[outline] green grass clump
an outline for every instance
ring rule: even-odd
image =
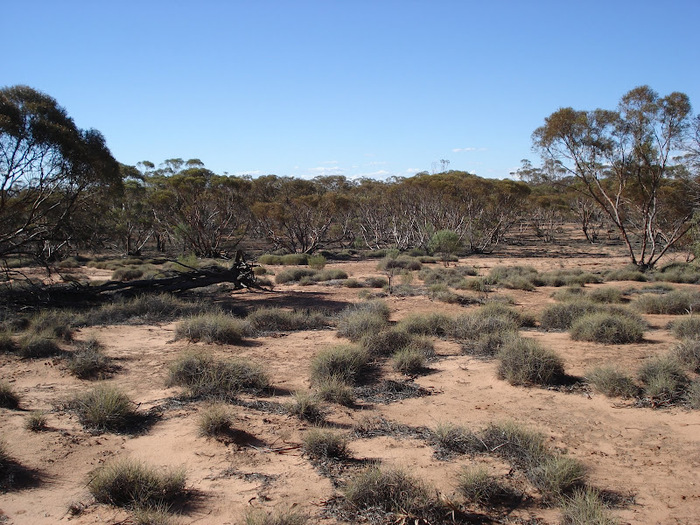
[[[84,326],[103,325],[111,325],[127,323],[153,324],[163,322],[169,322],[181,317],[214,310],[210,305],[198,301],[188,302],[169,294],[146,294],[129,299],[119,300],[89,311],[78,317],[75,324]]]
[[[608,304],[621,303],[625,301],[624,293],[620,289],[608,286],[595,288],[587,294],[587,298],[596,303]]]
[[[626,266],[628,267],[614,270],[609,270],[603,273],[603,279],[606,281],[629,281],[644,282],[648,281],[648,277],[635,266]]]
[[[315,356],[311,363],[311,380],[314,385],[320,384],[332,378],[339,380],[347,384],[354,384],[359,378],[363,371],[367,369],[369,362],[369,355],[365,349],[355,345],[338,345],[322,350]]]
[[[545,438],[541,433],[528,429],[513,421],[491,423],[481,434],[481,439],[485,448],[506,459],[516,466],[527,470],[541,463],[551,455],[546,446]]]
[[[298,391],[294,393],[292,402],[286,405],[287,410],[289,414],[298,417],[299,419],[313,423],[319,423],[323,421],[324,417],[324,411],[317,396],[311,393],[302,391]]]
[[[462,342],[461,347],[461,354],[484,358],[490,358],[495,357],[507,342],[514,337],[518,337],[516,332],[505,331],[499,332],[485,332],[480,335],[478,335],[476,339]]]
[[[128,396],[113,386],[102,384],[89,391],[74,398],[71,404],[84,427],[92,430],[103,431],[124,431],[134,424],[136,417],[135,405]]]
[[[558,384],[565,376],[563,363],[560,357],[553,352],[544,348],[535,340],[517,337],[506,342],[497,354],[499,364],[497,373],[499,378],[507,381],[513,385],[524,385],[535,384],[544,386]]]
[[[199,434],[206,437],[217,437],[225,435],[231,432],[232,424],[231,416],[226,406],[219,404],[212,404],[204,409],[199,415],[198,424]]]
[[[412,314],[400,321],[397,327],[411,334],[428,336],[427,335],[440,337],[447,335],[451,328],[453,322],[451,317],[442,313],[432,312],[434,313],[416,314]]]
[[[32,411],[27,417],[25,424],[25,428],[33,432],[38,432],[43,431],[47,429],[47,421],[46,414],[42,411]]]
[[[680,364],[672,357],[664,356],[650,359],[641,367],[638,373],[638,377],[644,385],[644,392],[647,397],[665,402],[675,402],[679,400],[684,396],[689,380]]]
[[[457,490],[464,498],[467,503],[478,505],[484,505],[494,502],[506,492],[504,488],[495,477],[490,474],[486,468],[482,467],[469,467],[465,466],[459,471],[457,479]]]
[[[130,459],[123,459],[103,466],[95,472],[88,483],[88,488],[96,501],[121,507],[148,508],[180,502],[186,498],[187,492],[185,487],[186,479],[185,473],[182,469],[167,471],[160,471],[144,464]]]
[[[77,349],[67,356],[66,360],[66,364],[69,370],[72,374],[80,379],[104,378],[109,373],[112,368],[112,360],[103,353],[101,345],[94,337],[82,342],[77,343]]]
[[[431,435],[431,442],[435,446],[443,453],[462,454],[484,451],[484,445],[480,438],[473,432],[466,427],[449,423],[439,423]]]
[[[686,339],[677,344],[673,350],[672,355],[679,363],[687,369],[693,372],[700,373],[700,340],[694,339]]]
[[[393,369],[407,375],[414,375],[419,373],[425,369],[426,360],[425,353],[419,349],[411,348],[405,348],[398,351],[393,355],[392,362]]]
[[[7,382],[0,380],[0,407],[4,408],[13,409],[18,408],[19,404],[19,397]]]
[[[358,341],[368,334],[376,333],[382,330],[386,327],[389,315],[389,310],[385,303],[378,301],[370,301],[357,304],[345,310],[339,315],[337,323],[338,336],[347,338],[354,342]]]
[[[30,333],[20,338],[17,353],[22,357],[28,359],[38,359],[58,356],[63,352],[58,345],[52,334],[48,333],[42,333],[38,334]]]
[[[587,314],[603,310],[601,306],[586,299],[575,299],[568,302],[553,304],[544,309],[541,315],[541,327],[545,330],[565,330],[569,329],[575,320]]]
[[[224,313],[201,313],[179,322],[175,328],[175,339],[186,339],[192,342],[201,341],[207,343],[232,344],[240,344],[245,336],[251,334],[250,325],[245,321]]]
[[[425,268],[419,272],[418,277],[423,280],[425,285],[443,284],[453,288],[462,285],[466,276],[476,276],[478,273],[476,269],[470,266],[460,266],[453,268]]]
[[[602,500],[598,492],[589,488],[580,488],[575,490],[572,494],[562,500],[562,525],[616,525],[620,522],[610,516],[608,508]]]
[[[325,401],[345,406],[353,406],[355,401],[355,396],[353,387],[345,381],[343,377],[339,377],[335,375],[331,375],[315,382],[314,387],[318,397]]]
[[[696,316],[688,316],[674,321],[670,326],[674,335],[679,339],[696,339],[700,340],[700,317]]]
[[[582,463],[575,459],[564,455],[553,455],[530,467],[527,471],[527,476],[536,488],[542,493],[546,500],[555,501],[576,489],[581,489],[584,485],[586,477],[586,469]]]
[[[370,356],[389,356],[409,345],[415,336],[406,330],[399,327],[393,327],[387,329],[365,335],[360,341],[360,345],[368,352]]]
[[[284,331],[311,330],[327,327],[331,324],[331,320],[323,312],[312,310],[289,310],[281,308],[261,308],[252,312],[246,319],[252,328],[257,333]]]
[[[250,391],[257,392],[269,388],[270,382],[267,375],[260,366],[240,358],[230,358],[223,360],[216,360],[206,355],[195,353],[185,353],[171,364],[169,371],[168,386],[182,386],[187,389],[190,396],[198,398],[206,398],[226,401],[234,399],[241,391]]]
[[[243,520],[245,525],[302,525],[306,524],[308,520],[307,516],[298,512],[289,509],[281,510],[277,510],[273,512],[267,512],[261,509],[247,511]]]
[[[679,290],[675,290],[670,292],[662,294],[655,294],[647,293],[642,295],[635,301],[634,305],[637,310],[647,314],[655,314],[678,315],[688,314],[700,309],[700,293],[692,291]]]
[[[512,317],[497,314],[493,315],[479,308],[474,312],[460,315],[454,318],[449,331],[449,335],[458,341],[474,341],[483,335],[490,334],[499,334],[504,335],[508,333],[515,333],[518,329],[518,324]]]
[[[410,476],[400,469],[381,469],[377,467],[371,467],[352,477],[341,491],[347,501],[354,509],[365,510],[378,509],[388,513],[398,513],[404,516],[415,517],[420,517],[430,513],[435,508],[436,504],[432,496],[432,490],[420,481]]]
[[[607,344],[621,344],[636,343],[643,340],[645,326],[642,320],[617,314],[602,312],[585,314],[573,322],[570,329],[571,338],[580,341],[586,341]]]
[[[347,438],[331,430],[314,428],[306,432],[303,438],[302,447],[303,452],[312,459],[342,459],[349,455]]]
[[[631,378],[614,367],[608,366],[601,366],[593,369],[586,374],[586,378],[595,390],[609,397],[622,397],[627,398],[636,396],[639,390],[637,386]]]

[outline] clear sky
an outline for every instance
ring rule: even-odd
[[[1,32],[0,87],[23,83],[55,97],[80,127],[100,129],[116,159],[130,165],[146,159],[158,164],[168,158],[199,158],[216,173],[272,174],[305,177],[329,174],[383,178],[441,169],[440,159],[450,160],[449,168],[469,171],[484,177],[504,178],[526,158],[539,161],[531,149],[531,134],[554,110],[567,105],[577,109],[614,108],[624,92],[646,83],[662,95],[681,90],[700,110],[700,0],[475,1],[439,0],[305,0],[30,1],[0,0]]]

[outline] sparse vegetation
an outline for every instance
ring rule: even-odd
[[[261,509],[249,510],[245,515],[244,520],[244,525],[303,525],[307,523],[308,517],[301,513],[289,509],[281,510],[277,510],[273,512],[267,512]]]
[[[306,455],[313,459],[340,459],[348,456],[348,440],[343,436],[331,430],[314,428],[306,432],[303,438],[303,450]]]
[[[20,338],[17,353],[22,357],[28,359],[41,359],[60,355],[63,352],[51,334],[43,333],[38,334],[30,333]]]
[[[471,504],[482,505],[494,502],[500,496],[505,493],[504,487],[502,487],[497,478],[491,475],[485,467],[463,467],[458,474],[457,483],[457,490],[464,498],[466,502]]]
[[[598,312],[584,315],[574,321],[571,326],[570,333],[572,339],[607,344],[624,344],[640,342],[643,338],[645,325],[641,319],[636,319],[630,316],[625,316],[612,313]]]
[[[598,492],[590,488],[581,488],[573,491],[571,495],[562,499],[562,525],[617,525],[618,521],[610,516],[609,511],[607,507],[602,500]]]
[[[218,437],[226,434],[231,431],[232,421],[229,411],[225,405],[217,404],[213,404],[204,408],[199,415],[198,426],[199,432],[202,436],[209,437]]]
[[[670,326],[674,335],[679,339],[693,339],[700,340],[700,316],[687,316],[672,322]]]
[[[252,312],[246,319],[254,332],[261,334],[266,332],[283,331],[310,330],[328,327],[331,323],[330,318],[322,312],[314,310],[289,310],[281,308],[261,308]]]
[[[667,293],[659,294],[647,293],[643,294],[635,301],[634,306],[640,311],[647,314],[655,314],[680,315],[692,313],[700,308],[700,293],[681,290],[675,290]]]
[[[0,407],[3,408],[14,409],[18,408],[19,404],[19,397],[7,382],[0,380]]]
[[[112,367],[112,360],[104,354],[100,343],[94,338],[77,343],[77,348],[71,353],[67,355],[66,362],[69,371],[75,376],[81,379],[87,379],[96,378],[101,379],[105,377]]]
[[[194,315],[214,310],[210,305],[197,301],[188,302],[169,294],[146,294],[129,299],[119,300],[110,303],[104,304],[98,308],[85,312],[76,319],[76,325],[90,326],[95,325],[109,325],[122,324],[127,322],[131,323],[152,324],[172,321],[181,317]]]
[[[420,335],[427,335],[440,337],[447,335],[452,325],[452,318],[444,314],[436,313],[416,314],[411,314],[400,321],[396,328],[406,331],[411,334]]]
[[[124,431],[129,429],[133,424],[136,417],[135,405],[128,396],[118,389],[110,385],[101,384],[89,391],[74,398],[70,404],[77,414],[83,426],[91,430],[102,431]]]
[[[313,423],[320,423],[324,418],[324,411],[317,397],[311,393],[303,391],[298,391],[294,393],[292,402],[286,405],[289,414],[298,417],[299,419]]]
[[[451,423],[440,423],[436,427],[431,436],[431,440],[442,454],[462,454],[480,451],[484,450],[484,445],[479,436],[467,428],[459,425],[455,425]]]
[[[677,344],[672,353],[672,357],[687,369],[693,372],[700,373],[700,340],[694,339],[685,339],[678,344]]]
[[[27,417],[25,424],[25,429],[35,432],[39,432],[47,429],[47,421],[46,414],[42,411],[32,411]]]
[[[527,475],[531,482],[538,488],[545,498],[551,501],[556,501],[566,494],[570,493],[575,489],[583,488],[586,477],[586,470],[583,464],[577,460],[568,456],[562,455],[551,455],[538,462],[536,465],[532,465],[527,471]]]
[[[425,368],[426,360],[425,353],[419,349],[411,348],[403,348],[395,353],[392,360],[393,368],[397,371],[407,375],[412,375],[420,373]]]
[[[339,404],[345,406],[352,406],[355,401],[355,396],[353,387],[347,383],[344,378],[335,375],[331,375],[318,380],[314,384],[315,390],[319,398],[325,401]]]
[[[507,381],[513,385],[526,385],[530,384],[545,385],[555,385],[565,377],[563,361],[553,352],[544,348],[536,341],[531,339],[516,337],[508,340],[499,351],[497,356],[499,360],[498,377]]]
[[[343,311],[338,318],[337,327],[339,337],[345,337],[354,342],[358,341],[363,337],[369,334],[376,333],[382,330],[386,327],[389,316],[389,310],[387,304],[380,301],[368,301],[359,303]]]

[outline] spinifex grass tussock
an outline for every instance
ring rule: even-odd
[[[444,314],[433,312],[434,313],[416,314],[411,314],[400,321],[396,327],[411,334],[429,336],[441,337],[447,335],[452,325],[452,318]]]
[[[695,379],[688,385],[686,391],[685,400],[689,407],[695,409],[700,409],[700,379]]]
[[[473,341],[486,334],[511,334],[516,332],[518,328],[518,324],[512,317],[497,314],[491,315],[483,310],[482,307],[473,312],[460,315],[454,318],[449,331],[449,335],[454,339],[458,341]]]
[[[394,353],[392,360],[392,367],[397,371],[407,375],[412,375],[420,373],[421,371],[425,369],[426,360],[425,353],[419,349],[411,348],[404,348]]]
[[[19,397],[12,388],[6,381],[0,380],[0,407],[10,409],[14,409],[18,408],[19,404]]]
[[[538,276],[537,270],[531,266],[495,266],[490,271],[488,277],[489,283],[502,285],[508,288],[528,290],[534,290],[533,280]]]
[[[259,264],[278,265],[306,265],[308,261],[308,256],[305,254],[289,254],[281,255],[265,254],[258,257],[257,261]]]
[[[293,394],[293,401],[287,404],[286,407],[289,414],[297,417],[302,420],[312,423],[319,423],[323,421],[324,417],[324,411],[318,397],[313,393],[302,391],[298,391]]]
[[[592,289],[586,296],[595,303],[610,304],[625,302],[625,298],[623,293],[620,289],[609,286],[605,286]]]
[[[305,433],[303,439],[302,448],[305,454],[313,459],[341,459],[349,456],[348,445],[348,439],[344,436],[336,432],[326,429],[313,428]]]
[[[598,312],[584,315],[573,322],[570,329],[571,338],[575,340],[601,343],[606,344],[621,344],[636,343],[643,340],[645,324],[642,320],[626,315],[622,315],[605,312]]]
[[[261,308],[252,312],[246,319],[252,328],[257,333],[281,331],[309,330],[323,328],[332,325],[331,319],[321,311],[313,310],[291,310],[280,308]]]
[[[637,267],[632,265],[619,269],[605,271],[602,278],[606,281],[630,281],[645,282],[649,280],[646,274],[642,273]]]
[[[669,325],[674,335],[679,339],[695,339],[700,340],[700,316],[687,316],[674,321]]]
[[[181,469],[169,470],[160,470],[137,461],[129,459],[122,459],[105,465],[94,472],[88,483],[88,488],[96,501],[121,507],[146,508],[170,504],[183,501],[187,497],[185,472]]]
[[[580,488],[573,491],[571,495],[561,500],[562,508],[562,518],[561,525],[617,525],[619,522],[611,516],[607,507],[596,490],[589,488]]]
[[[332,375],[323,378],[314,382],[314,389],[318,397],[325,401],[345,406],[352,406],[355,401],[355,395],[353,387],[342,377]]]
[[[559,499],[566,494],[570,493],[575,489],[579,489],[584,486],[587,472],[585,466],[580,462],[574,458],[564,455],[551,455],[527,469],[526,475],[534,485],[543,495],[546,500],[555,501]]]
[[[389,356],[409,345],[416,336],[399,327],[393,327],[387,329],[365,335],[360,341],[360,345],[372,356]]]
[[[358,341],[366,335],[378,332],[385,328],[387,324],[389,316],[389,308],[383,301],[374,301],[360,302],[346,309],[339,315],[337,323],[338,336],[347,338],[354,342]]]
[[[188,302],[169,294],[146,294],[129,299],[119,300],[102,306],[84,313],[77,319],[76,324],[85,326],[122,324],[126,322],[148,324],[154,323],[169,322],[182,317],[215,310],[212,306],[200,301]]]
[[[259,365],[240,358],[230,358],[223,360],[216,360],[209,356],[198,353],[184,353],[170,365],[168,384],[172,386],[182,386],[186,388],[190,396],[198,398],[207,398],[227,401],[233,399],[242,391],[251,391],[256,392],[268,388],[270,384],[268,376]]]
[[[570,286],[568,287],[576,286],[580,287],[588,283],[598,283],[603,280],[599,276],[580,269],[561,269],[540,273],[534,277],[533,281],[536,286],[550,286],[555,287]]]
[[[464,498],[466,502],[470,504],[483,505],[496,502],[500,497],[506,493],[506,489],[500,484],[497,478],[490,474],[488,470],[482,466],[465,466],[459,472],[457,478],[457,490]]]
[[[38,432],[43,431],[47,429],[47,421],[46,414],[42,411],[37,410],[31,412],[27,417],[25,423],[25,428],[33,432]]]
[[[688,370],[693,372],[700,373],[700,340],[694,339],[685,339],[676,345],[672,352],[672,356],[683,366]]]
[[[558,384],[565,376],[563,362],[559,356],[553,352],[544,348],[535,340],[525,338],[515,337],[508,340],[499,351],[497,355],[499,362],[497,373],[499,378],[507,381],[513,385],[522,385],[535,384],[544,386]]]
[[[467,428],[463,426],[457,425],[450,423],[439,423],[431,435],[430,440],[442,455],[455,454],[463,454],[483,451],[485,446],[478,435]]]
[[[112,367],[112,360],[103,353],[101,344],[94,338],[90,338],[76,343],[76,349],[66,357],[66,364],[69,370],[72,374],[80,379],[104,378],[110,371]]]
[[[573,299],[567,302],[554,304],[544,309],[541,315],[541,327],[545,330],[567,330],[573,323],[577,319],[587,314],[603,310],[600,305],[586,299]]]
[[[476,269],[470,266],[460,266],[455,268],[426,268],[420,271],[418,276],[426,285],[443,284],[454,288],[462,285],[466,276],[476,276],[478,273]]]
[[[516,466],[526,470],[540,463],[552,455],[545,444],[545,438],[541,433],[528,429],[513,421],[506,421],[491,424],[481,432],[481,440],[487,452],[494,453],[504,458]]]
[[[262,509],[254,509],[246,512],[244,519],[244,525],[305,525],[309,518],[305,515],[297,511],[289,509],[278,509],[272,512],[268,512]]]
[[[75,312],[59,309],[41,311],[30,318],[30,331],[35,334],[66,341],[71,341],[73,336],[73,324],[76,318]]]
[[[13,353],[17,352],[17,345],[13,339],[10,333],[4,330],[0,329],[0,353]]]
[[[19,356],[28,359],[38,359],[57,356],[61,354],[62,350],[58,345],[52,333],[28,333],[20,338],[17,352]]]
[[[136,406],[127,395],[120,390],[110,385],[101,384],[89,391],[75,397],[70,404],[77,414],[83,426],[89,429],[99,431],[126,431],[133,425],[136,418]]]
[[[562,302],[578,300],[583,298],[587,296],[587,290],[579,286],[570,286],[563,288],[559,289],[552,293],[552,297],[557,301],[561,301]]]
[[[422,268],[422,263],[416,258],[402,255],[395,258],[389,257],[384,258],[378,263],[377,268],[378,270],[383,271],[399,270],[420,271]]]
[[[676,262],[666,266],[657,271],[654,276],[655,280],[669,282],[677,283],[696,284],[700,283],[700,268],[694,263],[686,263]]]
[[[651,314],[681,315],[691,313],[700,310],[700,293],[692,291],[680,290],[675,290],[670,292],[662,294],[654,294],[650,293],[642,294],[634,303],[634,307],[642,313]]]
[[[111,280],[116,281],[130,281],[143,278],[144,276],[144,269],[137,267],[133,267],[129,268],[118,268],[112,273]]]
[[[330,378],[335,378],[349,384],[355,383],[363,372],[367,369],[369,362],[369,355],[364,348],[354,345],[337,345],[332,347],[322,350],[315,356],[311,363],[311,378],[312,384],[316,385]]]
[[[225,435],[231,431],[232,427],[232,419],[228,407],[221,404],[211,404],[203,409],[199,414],[198,423],[199,434],[206,437],[217,437]]]
[[[670,356],[663,356],[649,359],[643,364],[638,373],[639,379],[644,385],[645,395],[653,399],[663,402],[675,402],[679,400],[684,396],[689,380],[682,367],[679,362]]]
[[[292,282],[299,282],[306,278],[312,280],[318,273],[318,271],[310,268],[292,268],[281,271],[275,275],[275,282],[278,284],[284,284]]]
[[[201,341],[207,343],[232,344],[240,344],[246,336],[251,333],[250,325],[246,321],[224,313],[221,312],[217,313],[202,313],[183,320],[178,323],[175,330],[175,339],[186,339],[193,342]]]
[[[639,389],[632,379],[615,367],[609,366],[600,366],[593,369],[586,374],[587,380],[595,390],[609,397],[622,397],[627,398],[637,396]]]

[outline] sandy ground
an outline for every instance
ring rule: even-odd
[[[309,425],[291,416],[231,405],[238,438],[224,442],[198,436],[197,415],[206,404],[172,402],[181,390],[165,387],[168,364],[191,344],[173,340],[174,323],[154,326],[106,326],[81,329],[76,338],[97,337],[121,368],[108,382],[120,386],[144,411],[160,407],[162,416],[147,432],[138,435],[90,434],[61,406],[69,397],[94,385],[71,376],[59,359],[23,360],[0,354],[1,375],[21,397],[20,410],[0,409],[0,433],[14,459],[36,472],[36,484],[0,495],[0,522],[18,524],[76,523],[131,523],[128,511],[94,503],[85,486],[95,468],[118,457],[132,457],[159,467],[185,466],[192,502],[174,520],[178,523],[240,523],[248,509],[297,508],[311,516],[311,522],[334,523],[320,514],[325,503],[337,493],[330,480],[315,469],[298,447]],[[629,503],[613,511],[622,524],[700,524],[700,410],[635,408],[631,402],[582,391],[571,393],[549,389],[515,387],[496,379],[496,363],[460,355],[456,343],[436,341],[439,358],[428,373],[415,380],[432,394],[388,404],[363,404],[355,409],[329,406],[327,424],[345,433],[364,416],[379,416],[406,425],[434,428],[441,423],[455,423],[479,430],[491,422],[515,420],[546,435],[552,447],[564,450],[587,465],[592,485],[628,497]],[[216,356],[243,355],[262,364],[270,374],[277,393],[267,401],[289,402],[294,391],[309,389],[309,362],[320,349],[341,342],[332,330],[289,333],[256,339],[247,346],[196,345]],[[354,458],[377,459],[384,465],[400,465],[455,501],[455,474],[462,465],[485,461],[495,473],[508,474],[508,466],[496,460],[463,456],[444,461],[434,458],[433,449],[421,439],[379,437],[352,440],[350,447]],[[645,357],[667,353],[676,342],[666,327],[671,316],[646,316],[651,328],[642,344],[612,346],[572,341],[566,333],[523,330],[523,336],[534,338],[563,357],[569,374],[580,375],[597,364],[614,363],[633,372]],[[612,252],[586,252],[582,248],[552,257],[529,257],[514,250],[508,257],[473,257],[459,262],[477,266],[483,274],[496,264],[530,264],[541,270],[572,267],[595,270],[625,265],[625,259]],[[358,300],[358,290],[339,287],[284,285],[271,294],[235,292],[233,299],[248,307],[258,304],[289,306],[319,304],[335,307]],[[425,297],[387,298],[394,321],[416,311],[443,311],[452,315],[466,308],[434,302]],[[504,291],[516,301],[516,307],[535,314],[551,302],[552,288],[542,287],[533,292]],[[559,523],[560,510],[538,504],[536,499],[501,519],[539,519],[539,523]],[[375,261],[332,264],[357,278],[378,274]],[[49,428],[41,433],[23,428],[30,410],[46,410]],[[640,283],[618,282],[619,288],[639,287]],[[83,510],[74,516],[71,507]]]

